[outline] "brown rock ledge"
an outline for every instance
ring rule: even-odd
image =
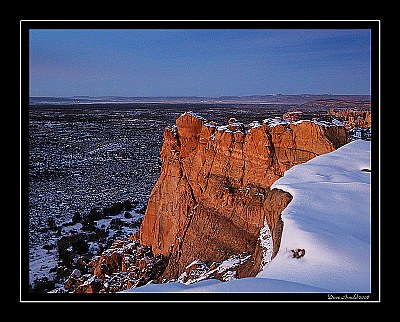
[[[214,262],[221,262],[234,254],[248,253],[253,257],[238,269],[238,277],[255,276],[261,268],[263,250],[259,240],[261,228],[267,223],[271,233],[273,244],[272,258],[278,253],[283,225],[280,215],[292,198],[290,194],[278,189],[270,189],[271,185],[291,167],[309,160],[316,156],[333,151],[347,142],[347,135],[344,127],[313,121],[302,121],[294,122],[286,121],[266,120],[245,125],[230,118],[228,126],[219,126],[191,112],[186,112],[177,119],[175,126],[166,128],[164,135],[164,142],[161,150],[162,172],[151,193],[139,236],[141,245],[151,246],[154,255],[161,254],[170,259],[164,274],[165,279],[177,278],[189,264],[198,259],[208,265]]]

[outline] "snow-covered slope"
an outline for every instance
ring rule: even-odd
[[[155,293],[183,292],[187,293],[196,292],[215,292],[219,293],[224,292],[236,292],[244,293],[253,292],[260,293],[264,292],[287,293],[293,292],[298,293],[310,292],[314,293],[325,292],[329,292],[326,290],[299,283],[265,278],[250,277],[248,278],[237,279],[227,282],[222,282],[216,279],[211,279],[205,280],[189,285],[177,282],[173,282],[162,284],[150,284],[140,287],[123,291],[129,293],[133,292],[142,293],[146,293],[150,292]]]
[[[367,171],[371,169],[370,160],[370,142],[358,140],[350,143],[333,152],[317,157],[303,164],[294,167],[285,172],[284,176],[276,181],[272,187],[287,191],[292,194],[293,200],[283,212],[282,217],[284,224],[280,249],[276,257],[259,273],[258,277],[271,278],[301,283],[338,292],[370,292],[370,191],[371,173]],[[292,258],[290,250],[305,249],[305,256],[300,258]]]
[[[280,249],[276,257],[254,278],[248,278],[221,283],[215,279],[187,285],[177,282],[165,284],[152,284],[129,290],[125,292],[370,292],[370,199],[371,177],[370,168],[371,145],[369,141],[356,140],[333,152],[319,156],[303,164],[298,165],[285,172],[284,176],[275,182],[272,188],[277,188],[290,192],[294,198],[282,214],[284,225]],[[304,256],[294,259],[292,250],[304,249]]]

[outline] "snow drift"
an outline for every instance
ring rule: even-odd
[[[282,217],[284,224],[280,249],[276,257],[259,273],[257,277],[280,279],[293,282],[301,283],[338,292],[370,292],[370,267],[371,263],[370,254],[370,185],[371,181],[370,148],[370,142],[358,140],[350,143],[333,152],[319,156],[303,164],[294,167],[285,172],[284,176],[276,181],[272,187],[282,189],[289,192],[293,196],[293,200],[283,212]],[[305,256],[298,258],[293,258],[290,251],[295,249],[305,249]]]

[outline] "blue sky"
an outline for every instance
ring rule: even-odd
[[[323,93],[338,94],[370,94],[371,68],[371,32],[365,29],[187,29],[30,29],[29,34],[29,70],[30,96],[73,96],[78,95],[101,96],[183,96],[260,95],[276,93],[289,94],[319,94]]]

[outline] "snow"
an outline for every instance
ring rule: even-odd
[[[291,122],[291,124],[295,124],[295,125],[305,122],[310,122],[318,125],[321,126],[327,127],[332,126],[338,126],[334,124],[333,123],[324,121],[308,120],[298,120],[300,121]]]
[[[343,126],[345,125],[341,122],[335,119],[331,122],[312,120],[301,120],[292,122],[288,120],[283,119],[279,117],[274,117],[276,118],[268,118],[263,120],[263,123],[266,124],[270,127],[274,127],[278,125],[289,125],[291,124],[296,125],[305,122],[310,122],[320,126],[328,127],[333,126]]]
[[[236,279],[236,271],[233,269],[246,262],[252,255],[244,253],[237,255],[233,255],[219,264],[213,263],[214,268],[210,269],[205,263],[198,259],[186,266],[186,271],[193,266],[195,269],[189,272],[185,271],[179,276],[177,281],[187,285],[200,282],[207,279],[208,280],[216,273],[220,274],[223,281],[228,281]]]
[[[263,120],[263,123],[267,124],[270,127],[274,127],[280,124],[282,124],[286,125],[290,124],[290,121],[279,118],[281,117],[278,117],[274,118],[268,118]]]
[[[42,248],[45,245],[39,245],[30,249],[29,272],[29,283],[32,284],[36,279],[40,279],[47,276],[50,279],[54,279],[56,273],[50,273],[49,271],[57,266],[58,258],[57,241],[59,240],[60,236],[54,236],[47,241],[47,245],[53,245],[52,249],[47,250]],[[130,211],[132,218],[125,218],[125,211],[111,217],[101,219],[96,221],[96,227],[101,229],[106,227],[108,230],[108,238],[116,238],[119,236],[129,236],[134,234],[138,230],[138,226],[129,224],[143,217],[143,214],[135,212],[135,209]],[[69,235],[75,233],[82,233],[82,223],[77,223],[73,225],[62,226],[61,235],[62,236]],[[109,228],[112,219],[119,219],[124,224],[118,229]],[[89,251],[92,252],[96,252],[99,248],[99,243],[97,242],[88,241]]]
[[[274,183],[271,189],[278,188],[288,192],[294,197],[282,214],[284,225],[280,248],[275,258],[269,261],[270,252],[264,252],[266,265],[256,277],[230,280],[226,282],[210,279],[186,285],[178,281],[165,284],[150,284],[137,288],[126,290],[126,292],[305,292],[326,293],[341,292],[346,293],[355,292],[359,293],[371,291],[370,265],[371,267],[370,250],[371,245],[370,226],[371,220],[370,205],[371,173],[362,170],[371,169],[371,141],[355,140],[330,153],[319,156],[305,163],[293,167]],[[265,228],[260,231],[260,240],[268,244],[269,229]],[[300,249],[305,249],[305,256],[298,258],[293,258],[293,252]]]
[[[333,152],[317,157],[301,165],[296,166],[285,172],[284,176],[276,181],[271,188],[281,189],[292,194],[293,199],[282,214],[284,225],[281,242],[280,249],[276,257],[259,273],[257,277],[281,279],[305,284],[338,292],[370,292],[370,173],[361,170],[366,168],[370,169],[370,141],[357,140],[350,143]],[[292,258],[290,250],[305,249],[306,255],[300,258]]]
[[[54,267],[55,267],[58,259],[58,254],[57,249],[48,250],[42,249],[40,245],[32,249],[30,254],[29,271],[29,283],[32,284],[35,279],[40,279],[44,277],[50,278],[54,278],[55,273],[50,273],[49,270]],[[52,241],[55,243],[55,239]]]
[[[271,233],[267,223],[265,219],[264,222],[264,226],[260,231],[260,236],[259,238],[261,247],[262,247],[263,256],[262,265],[263,267],[269,263],[271,261],[273,253],[273,241]]]
[[[258,293],[263,292],[272,292],[276,293],[283,292],[294,292],[298,293],[307,292],[312,292],[316,293],[321,292],[329,292],[326,290],[298,283],[272,279],[260,278],[254,277],[256,278],[248,278],[236,279],[226,282],[222,282],[215,279],[204,280],[193,284],[185,284],[177,282],[173,282],[162,284],[148,284],[144,286],[125,290],[120,293],[159,293],[186,292],[184,293],[213,292],[219,293],[226,292],[254,292]]]
[[[202,121],[207,122],[207,120],[203,117],[196,113],[192,111],[186,111],[188,112],[184,112],[182,115],[181,113],[181,116],[185,116],[188,115],[192,116]]]
[[[262,126],[262,124],[258,121],[252,121],[252,122],[248,124],[248,126],[250,129]]]
[[[186,266],[186,269],[190,268],[191,266],[198,265],[202,265],[203,263],[201,260],[197,259],[198,260],[194,260],[193,262]]]
[[[228,125],[224,125],[220,126],[217,126],[217,131],[222,131],[231,132],[233,131],[229,130]]]
[[[332,122],[334,125],[339,126],[344,126],[343,122],[339,121],[341,120],[333,119]]]

